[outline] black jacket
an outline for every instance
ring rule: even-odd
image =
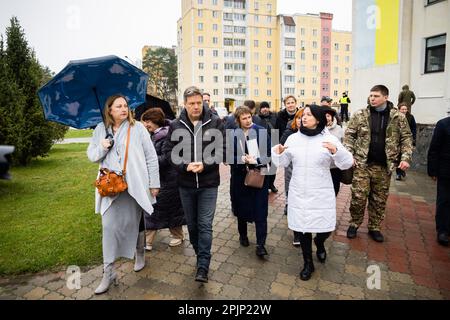
[[[178,175],[177,181],[179,186],[189,188],[210,188],[220,186],[219,164],[224,161],[226,144],[225,134],[223,124],[220,118],[214,115],[209,108],[204,107],[201,121],[195,128],[189,119],[185,108],[182,112],[179,118],[173,121],[170,127],[167,143],[163,146],[165,155],[177,171]],[[188,164],[194,162],[202,162],[204,166],[204,171],[198,174],[187,172]],[[219,130],[223,140],[216,148],[211,148],[216,140],[214,130]],[[209,146],[207,152],[204,150]],[[183,134],[182,138],[178,133]],[[171,154],[174,150],[174,155]],[[184,141],[185,136],[187,140]]]
[[[387,158],[385,150],[386,148],[386,132],[389,121],[390,115],[390,111],[393,107],[393,103],[387,102],[387,106],[385,110],[381,112],[377,112],[372,106],[370,109],[370,117],[371,135],[371,139],[368,156],[368,164],[374,164],[383,166],[387,166]]]
[[[280,137],[282,137],[284,132],[286,129],[288,122],[293,120],[297,111],[292,115],[289,114],[286,109],[284,109],[278,113],[278,116],[276,122],[276,128],[279,129],[279,133]]]
[[[437,177],[442,180],[450,181],[450,116],[437,123],[430,146],[428,154],[428,172],[429,176],[433,177]]]

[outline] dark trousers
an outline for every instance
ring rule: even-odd
[[[341,184],[342,172],[340,169],[336,168],[330,170],[334,187],[336,198],[338,194],[339,193]]]
[[[267,234],[267,220],[262,220],[264,221],[259,221],[255,222],[256,231],[257,245],[260,246],[264,246],[266,242]],[[238,230],[241,237],[247,237],[247,222],[244,220],[238,218]]]
[[[450,181],[446,180],[438,179],[437,186],[437,191],[436,214],[436,227],[439,234],[443,233],[449,235],[450,233]]]
[[[269,187],[270,188],[274,186],[274,183],[276,179],[276,174],[272,175],[269,175],[267,179],[268,179]]]
[[[212,227],[217,200],[218,188],[204,188],[196,189],[179,187],[181,201],[185,214],[191,243],[197,256],[197,267],[202,268],[208,271],[210,263],[211,257],[212,236],[213,232]]]
[[[296,235],[300,238],[301,246],[303,253],[303,257],[306,258],[311,258],[312,260],[312,233],[307,233],[295,232]],[[316,235],[317,241],[319,244],[324,245],[325,241],[331,236],[331,232],[327,232],[329,233],[319,233]]]
[[[347,105],[341,105],[341,109],[340,116],[342,121],[344,122],[348,122],[349,120],[349,112],[348,110],[349,106]]]
[[[396,172],[397,176],[404,177],[406,177],[406,172],[398,168],[397,167]]]

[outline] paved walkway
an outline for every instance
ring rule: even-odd
[[[288,299],[450,299],[450,249],[437,246],[435,238],[434,216],[435,184],[421,173],[409,173],[405,182],[393,182],[387,209],[387,217],[383,226],[387,242],[379,244],[368,239],[366,223],[361,228],[357,239],[349,241],[345,236],[349,218],[348,210],[350,198],[350,187],[344,187],[338,199],[338,227],[333,239],[327,242],[329,258],[325,265],[316,262],[316,271],[309,282],[300,281],[298,274],[302,265],[300,251],[292,246],[292,232],[288,231],[286,218],[283,214],[284,200],[281,175],[276,179],[281,193],[270,196],[269,217],[269,231],[267,246],[270,256],[264,261],[255,256],[255,235],[253,226],[249,228],[249,236],[253,246],[241,249],[238,239],[236,220],[230,212],[228,168],[222,168],[222,182],[214,225],[213,251],[209,284],[203,285],[194,282],[196,259],[193,250],[187,240],[183,247],[168,248],[170,237],[167,231],[160,232],[151,253],[147,254],[147,267],[139,273],[132,272],[133,261],[122,261],[117,264],[120,285],[112,288],[106,295],[96,296],[92,293],[101,279],[102,271],[101,266],[84,269],[81,278],[81,290],[68,290],[65,271],[53,274],[26,275],[12,278],[0,278],[0,299],[187,299],[230,299],[255,299],[259,300]],[[367,288],[368,266],[377,266],[381,272],[381,285],[379,289],[371,290]]]
[[[90,143],[92,139],[93,138],[72,138],[70,139],[66,139],[56,142],[56,144],[71,144],[76,143],[74,144],[85,143]]]

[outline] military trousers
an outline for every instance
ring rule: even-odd
[[[368,202],[368,210],[369,216],[368,229],[372,231],[380,231],[380,226],[385,217],[385,210],[389,192],[392,174],[387,171],[386,167],[377,165],[369,165],[363,168],[355,168],[353,181],[351,189],[352,193],[352,198],[350,208],[351,220],[349,225],[359,228],[362,223],[363,223],[365,210]]]

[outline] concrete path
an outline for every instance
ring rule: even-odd
[[[249,248],[240,248],[236,220],[230,212],[229,191],[229,168],[222,167],[222,179],[214,224],[214,242],[209,284],[203,285],[194,282],[196,259],[192,248],[187,240],[182,247],[168,248],[170,237],[167,230],[160,232],[155,242],[153,251],[146,256],[147,267],[139,273],[133,273],[133,261],[121,261],[116,264],[120,283],[105,295],[95,296],[93,292],[101,280],[102,266],[83,268],[81,276],[81,289],[68,289],[66,271],[0,278],[0,299],[148,299],[195,300],[216,299],[236,300],[243,299],[270,300],[275,299],[319,299],[450,299],[450,249],[439,246],[436,242],[434,217],[435,184],[422,173],[410,173],[404,182],[393,181],[387,209],[387,216],[382,228],[387,240],[382,244],[374,243],[367,235],[367,219],[359,231],[358,238],[350,241],[345,236],[349,218],[350,187],[344,187],[338,199],[338,226],[334,236],[327,243],[329,259],[324,266],[315,259],[316,271],[309,282],[300,281],[298,274],[302,266],[300,250],[292,246],[292,232],[287,229],[286,218],[283,214],[284,202],[283,178],[281,174],[276,178],[281,193],[270,195],[267,248],[271,255],[264,261],[255,256],[255,234],[253,225],[249,227],[249,237],[252,244]],[[372,276],[378,271],[381,278],[379,288],[369,289],[367,284],[377,287],[377,283]]]

